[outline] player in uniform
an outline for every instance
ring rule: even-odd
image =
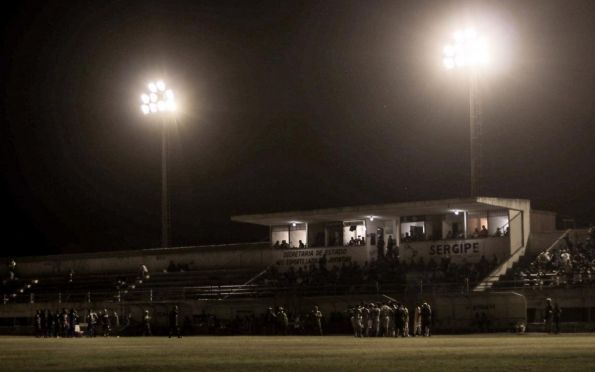
[[[371,311],[372,323],[372,332],[373,337],[379,337],[380,323],[380,309],[376,304],[372,303],[371,305],[372,307]]]
[[[144,312],[143,319],[143,336],[152,336],[151,327],[151,318],[149,312],[149,310],[145,310]]]
[[[179,323],[179,309],[177,305],[175,305],[169,314],[169,338],[171,338],[173,333],[175,333],[178,338],[181,338]]]
[[[421,335],[422,334],[421,329],[421,311],[420,306],[416,306],[414,312],[414,323],[413,336]]]
[[[318,306],[314,306],[313,312],[313,316],[317,327],[317,331],[320,336],[324,335],[323,334],[322,325],[322,318],[323,316],[321,311],[320,311]]]
[[[394,319],[396,331],[396,337],[399,337],[403,332],[403,323],[402,308],[401,308],[399,303],[397,303],[396,305],[395,303]]]
[[[275,333],[276,324],[277,320],[277,316],[275,312],[272,307],[268,307],[267,312],[265,315],[265,334],[270,335],[276,334]]]
[[[424,337],[426,337],[430,336],[430,329],[431,317],[432,313],[430,305],[426,302],[425,302],[421,305],[420,309],[421,317],[421,323],[422,333]]]
[[[287,335],[289,324],[289,322],[287,314],[284,310],[284,308],[280,306],[278,309],[277,314],[277,318],[279,330],[279,333],[283,335]]]
[[[401,304],[401,310],[403,325],[402,333],[403,337],[409,337],[409,312],[407,308],[404,304]]]
[[[550,298],[546,298],[546,302],[544,312],[544,320],[545,328],[546,332],[551,333],[553,333],[554,329],[553,328],[553,320],[554,310],[552,304],[552,299]]]
[[[362,335],[364,337],[369,337],[369,333],[371,326],[370,309],[370,305],[366,306],[362,301],[361,308],[362,306],[362,324],[363,328]]]
[[[37,310],[34,318],[35,332],[35,336],[39,338],[40,337],[42,336],[42,317],[41,310]]]
[[[555,328],[555,332],[556,334],[560,333],[560,327],[561,315],[562,311],[557,302],[556,302],[554,307],[553,314],[553,320]]]
[[[102,331],[103,336],[106,337],[110,336],[111,329],[110,318],[109,314],[107,309],[104,309],[104,311],[101,317]]]
[[[385,302],[380,308],[380,335],[384,337],[388,337],[388,331],[390,311],[389,307]]]

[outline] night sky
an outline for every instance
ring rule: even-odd
[[[456,29],[470,24],[492,36],[495,53],[490,69],[481,75],[485,136],[482,195],[532,199],[534,206],[575,217],[581,224],[595,221],[595,2],[590,0],[480,1],[391,1],[137,1],[15,2],[3,12],[1,67],[1,147],[2,256],[13,256],[159,247],[160,243],[160,125],[140,113],[139,98],[149,80],[160,76],[175,90],[181,106],[178,126],[171,130],[170,179],[173,246],[267,240],[268,229],[229,222],[230,215],[468,196],[468,91],[465,72],[442,69],[442,47]]]

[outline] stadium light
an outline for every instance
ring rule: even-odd
[[[170,115],[177,110],[177,106],[174,93],[172,89],[168,88],[163,80],[152,81],[147,84],[148,92],[144,92],[140,96],[141,105],[140,106],[141,112],[145,115],[152,115],[157,116],[161,119],[162,125],[162,196],[161,200],[162,214],[162,247],[166,249],[169,245],[170,211],[168,193],[167,170],[168,138],[168,119],[176,119]]]
[[[489,64],[491,60],[489,45],[488,40],[473,28],[467,28],[453,33],[451,41],[443,47],[443,65],[446,70],[461,69],[467,69],[469,78],[469,105],[470,109],[469,113],[470,135],[470,193],[472,197],[478,196],[480,192],[481,166],[481,112],[480,97],[478,85],[478,70]]]
[[[490,55],[487,40],[476,32],[474,28],[466,28],[468,29],[456,31],[453,35],[453,40],[443,47],[443,66],[447,69],[484,66],[488,64],[490,60]]]
[[[173,91],[167,88],[166,84],[161,80],[148,83],[149,92],[141,94],[141,110],[144,115],[166,112],[175,112],[177,108]]]

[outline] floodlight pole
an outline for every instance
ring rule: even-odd
[[[481,177],[482,149],[481,143],[482,135],[482,115],[477,73],[475,68],[471,68],[469,75],[469,93],[470,115],[470,191],[471,197],[479,196],[480,192]]]
[[[161,150],[162,170],[162,193],[161,198],[162,220],[162,248],[167,248],[169,244],[170,212],[168,194],[167,164],[168,152],[168,126],[165,118],[162,118],[162,145]]]

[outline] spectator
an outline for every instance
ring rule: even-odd
[[[16,280],[16,263],[14,259],[10,259],[8,263],[9,280]]]
[[[475,228],[473,233],[471,237],[475,239],[480,237],[480,232],[478,228]]]
[[[149,278],[149,271],[146,265],[145,264],[141,264],[139,267],[139,276],[141,280],[144,280]]]

